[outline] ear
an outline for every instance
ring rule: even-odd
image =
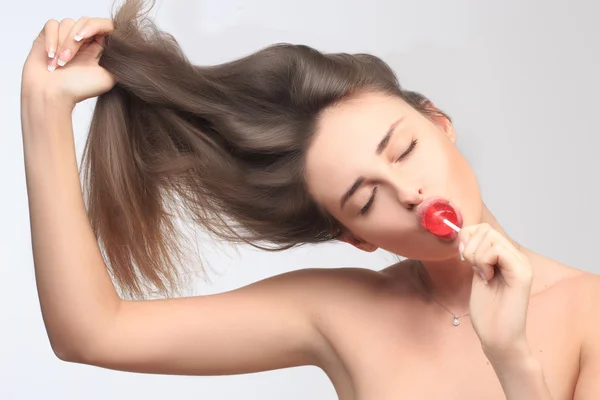
[[[453,125],[451,120],[442,113],[433,103],[429,103],[428,108],[430,107],[435,114],[430,117],[434,122],[445,134],[452,143],[456,143],[456,132]]]
[[[359,249],[368,252],[373,252],[378,249],[378,247],[361,239],[358,238],[348,231],[344,230],[337,238],[339,240],[346,243],[350,244]]]
[[[456,132],[452,123],[449,119],[443,116],[438,116],[440,117],[434,117],[435,122],[446,135],[451,142],[455,144],[456,142]]]

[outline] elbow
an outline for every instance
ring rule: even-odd
[[[51,347],[56,357],[62,361],[72,363],[94,365],[92,354],[94,353],[94,347],[90,342],[82,343],[78,343],[74,341],[66,343],[63,340],[59,343],[51,343]]]
[[[111,333],[113,330],[111,315],[110,320],[106,320],[98,318],[96,323],[91,326],[87,325],[78,326],[69,330],[64,325],[60,331],[52,330],[48,330],[48,336],[52,350],[57,358],[62,361],[81,364],[96,365],[100,361],[99,358],[103,353],[102,349],[106,349],[108,344],[107,340],[113,336]],[[102,324],[98,321],[104,321]]]
[[[55,346],[53,344],[52,349],[56,357],[60,360],[66,362],[77,363],[78,358],[72,350],[67,347],[63,347]]]
[[[68,344],[61,341],[60,342],[51,340],[50,342],[52,350],[55,356],[60,360],[65,362],[76,363],[80,363],[83,358],[80,350],[76,349],[76,347],[71,344]]]

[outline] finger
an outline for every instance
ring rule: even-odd
[[[74,25],[64,41],[62,51],[60,58],[61,62],[65,64],[73,59],[83,44],[92,44],[96,43],[100,46],[90,46],[90,49],[93,49],[93,56],[98,59],[102,51],[105,36],[113,31],[114,27],[112,21],[106,18],[93,18],[83,17]]]
[[[49,64],[49,70],[52,71],[56,68],[65,64],[60,60],[62,44],[66,37],[68,32],[76,22],[70,18],[65,18],[59,23],[57,35],[57,44],[55,57],[51,61]]]
[[[488,235],[491,245],[485,252],[477,254],[476,261],[482,268],[485,274],[485,279],[490,280],[495,274],[500,276],[505,284],[509,286],[518,285],[530,285],[533,277],[533,273],[530,264],[525,255],[519,252],[506,237],[496,231],[492,231],[490,235]]]
[[[83,44],[78,53],[79,54],[85,54],[88,56],[92,57],[97,60],[99,60],[104,50],[104,47],[95,40],[91,42]]]
[[[105,36],[111,33],[114,29],[113,23],[110,19],[104,18],[89,18],[75,33],[73,37],[75,41],[82,41],[86,39],[90,39],[96,36]]]
[[[490,234],[487,241],[481,247],[475,255],[475,263],[482,272],[481,278],[486,282],[491,280],[495,274],[495,267],[501,263],[500,256],[505,253],[503,245],[490,239],[492,235]],[[502,258],[506,258],[505,254]]]
[[[493,229],[487,224],[479,224],[468,230],[461,238],[461,243],[463,243],[464,247],[463,255],[465,259],[473,263],[475,262],[475,254],[478,250],[483,240],[485,240],[486,235]]]
[[[492,245],[492,242],[489,237],[495,231],[487,224],[480,224],[472,234],[468,241],[463,254],[463,258],[470,262],[475,273],[479,275],[482,280],[486,283],[494,274],[493,266],[491,267],[481,262],[481,255],[485,253]]]
[[[471,225],[463,227],[458,234],[459,250],[463,253],[465,252],[465,248],[467,244],[471,239],[472,237],[484,224],[478,224],[474,225]]]
[[[95,42],[90,47],[91,49],[95,49],[96,50],[94,53],[95,58],[99,59],[103,53],[105,40],[106,39],[105,35],[100,37],[96,37]]]
[[[498,258],[496,264],[497,269],[507,283],[508,284],[522,283],[529,284],[533,277],[533,271],[530,262],[524,254],[515,249],[513,245],[508,241],[499,241],[495,247],[497,247]]]
[[[59,23],[56,19],[52,19],[47,21],[43,29],[41,34],[44,38],[45,46],[49,58],[54,58],[57,50],[58,44],[58,31]]]
[[[100,58],[103,52],[106,39],[107,35],[97,35],[93,37],[93,42],[90,43],[90,48],[89,48],[91,53],[96,59]]]
[[[62,20],[59,29],[59,43],[57,57],[57,65],[61,67],[63,66],[72,59],[79,48],[79,45],[73,45],[74,41],[71,34],[78,24],[83,25],[86,21],[88,17],[83,17],[77,22],[69,18]]]
[[[504,283],[510,286],[518,282],[529,282],[528,275],[521,270],[524,264],[510,250],[504,243],[497,243],[485,254],[481,256],[480,263],[490,266],[492,273],[495,272],[502,277]],[[487,267],[485,271],[489,271]],[[497,269],[492,268],[497,266]],[[489,276],[488,280],[492,278]]]

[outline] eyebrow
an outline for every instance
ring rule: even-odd
[[[377,146],[375,150],[375,155],[381,155],[385,150],[389,144],[391,138],[396,128],[402,120],[402,118],[400,118],[391,125],[386,133],[380,141]],[[340,208],[342,209],[351,196],[356,192],[366,179],[360,175],[340,199]]]

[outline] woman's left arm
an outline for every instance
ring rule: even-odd
[[[533,269],[529,258],[515,247],[507,238],[486,223],[464,227],[459,233],[460,249],[465,260],[471,263],[475,271],[470,302],[471,322],[481,342],[483,351],[493,367],[505,393],[507,400],[551,400],[552,396],[545,381],[541,364],[532,354],[526,336],[527,314],[533,279]]]

